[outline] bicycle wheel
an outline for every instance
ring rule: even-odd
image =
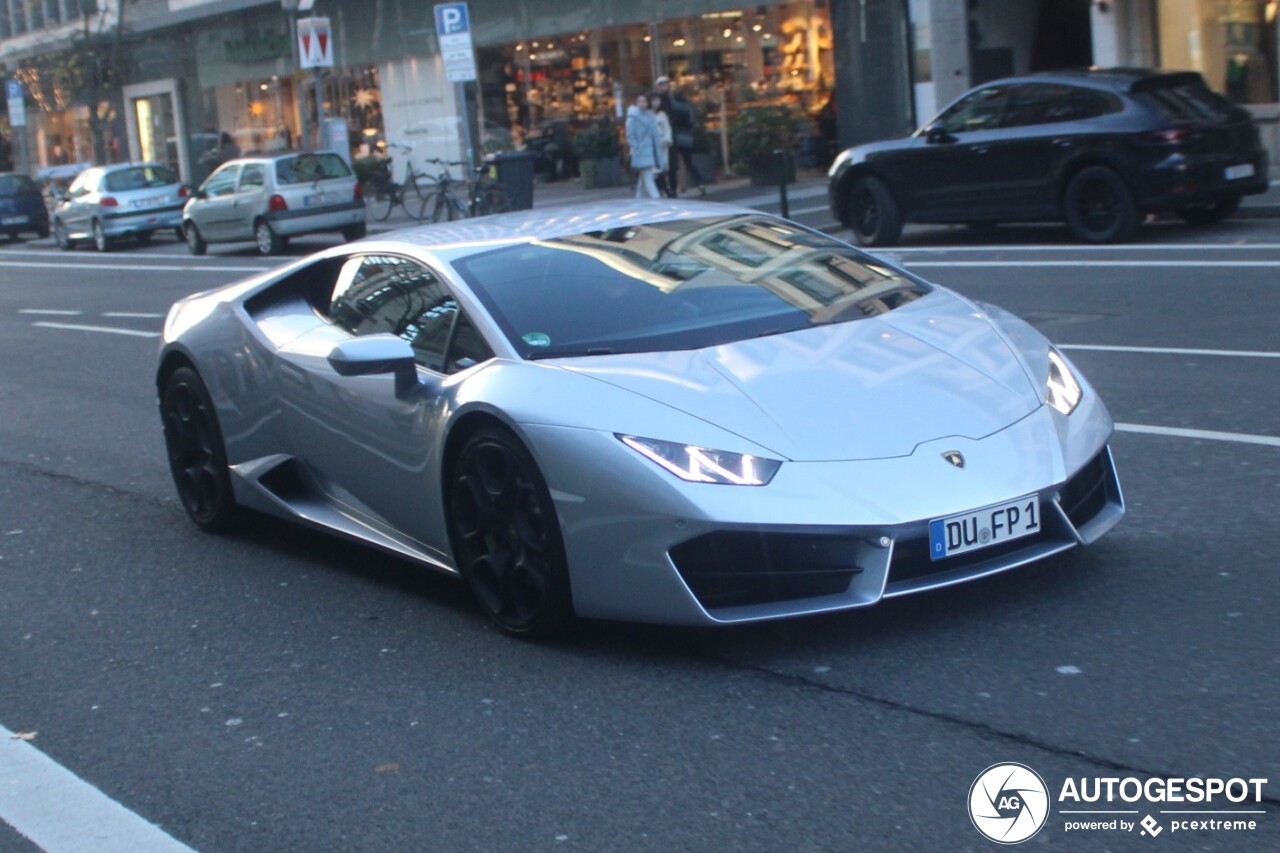
[[[369,215],[379,221],[386,221],[397,201],[397,189],[394,184],[384,183],[378,184],[366,198],[366,204]]]
[[[423,174],[411,171],[406,177],[405,186],[407,196],[410,189],[419,200],[424,200],[436,190],[437,186],[437,182],[432,178]]]
[[[424,221],[433,220],[433,213],[437,204],[438,194],[434,192],[430,192],[423,196],[416,206],[412,206],[412,199],[406,198],[404,206],[406,210],[413,219],[420,222]]]
[[[463,202],[450,191],[443,191],[436,196],[436,202],[432,214],[432,220],[436,222],[445,221],[451,221],[467,218],[467,211]]]
[[[491,185],[481,188],[476,203],[476,215],[480,216],[505,212],[509,210],[509,200],[504,189],[498,185]]]

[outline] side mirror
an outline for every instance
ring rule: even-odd
[[[392,334],[385,333],[353,338],[338,344],[327,357],[330,366],[341,376],[352,376],[386,374],[395,374],[395,396],[402,398],[409,396],[419,385],[413,349],[408,342]]]
[[[925,139],[928,144],[943,144],[952,143],[956,141],[955,137],[949,133],[942,125],[932,125],[926,129],[925,135]]]
[[[190,198],[205,200],[208,197],[206,192],[200,188],[192,188],[189,192]]]
[[[52,186],[50,190],[51,198],[56,202],[62,202],[66,200],[67,196],[66,192],[61,188],[57,186]]]

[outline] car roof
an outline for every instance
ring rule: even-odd
[[[990,81],[987,85],[1019,83],[1051,82],[1072,85],[1080,85],[1119,92],[1129,92],[1160,80],[1194,82],[1203,82],[1203,78],[1195,71],[1172,71],[1135,67],[1116,67],[1112,68],[1082,67],[1038,72]]]
[[[414,247],[446,260],[454,261],[504,246],[674,220],[746,214],[766,216],[755,209],[713,202],[662,200],[613,200],[515,212],[445,223],[414,226],[368,240],[371,249],[375,244],[386,250],[394,248],[391,243]]]
[[[305,150],[289,150],[267,152],[249,152],[226,162],[231,163],[274,161],[302,155],[325,155],[330,154],[338,156],[337,152],[329,149]]]
[[[171,167],[166,164],[152,161],[139,161],[135,162],[120,163],[94,167],[105,174],[113,172],[136,168],[149,167],[165,168],[173,171]]]

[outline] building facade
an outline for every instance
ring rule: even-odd
[[[224,154],[223,133],[241,150],[270,150],[317,142],[317,115],[343,120],[327,140],[357,156],[386,150],[403,163],[405,145],[421,169],[426,158],[461,159],[469,146],[491,151],[563,138],[590,120],[620,115],[628,100],[668,75],[700,112],[700,145],[725,164],[734,161],[727,130],[738,112],[753,105],[789,105],[796,117],[796,138],[816,166],[842,146],[907,133],[969,87],[1006,74],[1092,64],[1164,66],[1200,70],[1214,88],[1251,107],[1277,150],[1276,0],[791,0],[746,4],[737,0],[470,0],[479,81],[466,87],[467,122],[462,122],[461,90],[446,80],[437,47],[432,3],[419,0],[317,0],[313,14],[327,16],[332,24],[334,66],[319,74],[298,71],[291,13],[277,0],[118,0],[85,3],[81,0],[0,0],[0,64],[24,84],[28,110],[24,135],[29,171],[75,162],[147,159],[169,162],[190,182],[199,182]]]

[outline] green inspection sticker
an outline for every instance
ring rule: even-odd
[[[536,332],[531,332],[523,335],[522,338],[527,344],[533,347],[548,347],[551,342],[550,337],[544,333]]]

